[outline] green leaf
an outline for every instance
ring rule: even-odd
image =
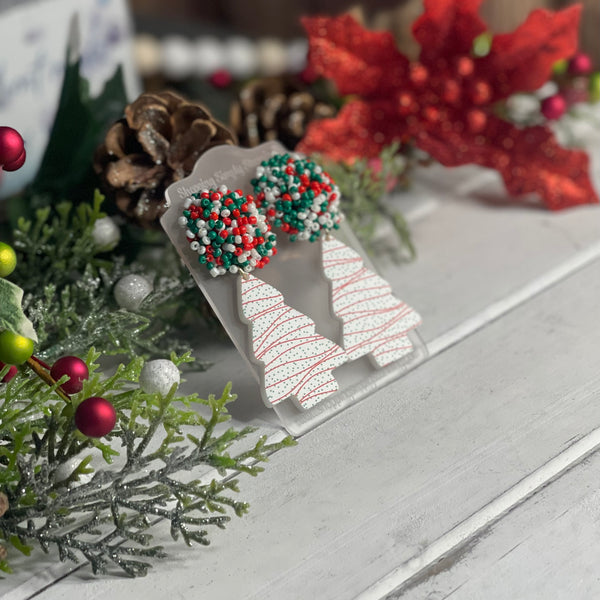
[[[36,333],[30,320],[24,314],[21,306],[23,295],[23,290],[14,284],[6,280],[0,278],[0,330],[8,330],[38,342]]]
[[[13,547],[20,551],[20,552],[26,556],[29,556],[31,553],[31,547],[25,544],[21,541],[17,535],[12,535],[9,540]]]
[[[89,83],[80,75],[80,60],[73,61],[70,50],[68,50],[62,90],[59,104],[47,147],[38,172],[30,188],[31,195],[50,195],[57,199],[72,196],[74,190],[85,189],[86,179],[92,179],[91,165],[95,149],[101,142],[106,130],[110,124],[122,116],[127,101],[122,70],[119,66],[111,79],[107,81],[103,90],[97,98],[90,98],[88,94]]]

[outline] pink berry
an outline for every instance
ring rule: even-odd
[[[588,74],[592,71],[593,67],[592,60],[590,56],[584,53],[580,52],[571,58],[570,62],[569,60],[568,70],[571,75],[584,75]]]
[[[13,128],[6,126],[0,126],[0,165],[5,165],[8,163],[12,163],[18,160],[24,151],[24,141],[20,134]]]
[[[544,117],[549,120],[556,120],[563,116],[567,109],[567,102],[561,94],[556,94],[544,99],[541,104],[541,112]]]

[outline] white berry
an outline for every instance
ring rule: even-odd
[[[153,288],[152,283],[140,275],[132,274],[124,277],[117,282],[113,291],[116,302],[122,308],[132,311],[137,311],[145,298],[152,292]]]
[[[121,238],[121,233],[119,228],[111,217],[104,217],[95,221],[92,231],[92,238],[94,243],[99,249],[106,250],[112,249],[117,245]]]
[[[140,373],[139,380],[140,388],[146,393],[158,393],[165,397],[168,394],[174,384],[180,385],[180,373],[178,368],[172,361],[165,359],[157,359],[146,362]]]

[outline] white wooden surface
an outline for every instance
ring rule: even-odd
[[[422,600],[426,598],[433,600],[504,600],[593,599],[599,597],[600,579],[597,562],[600,557],[600,490],[597,483],[600,479],[600,456],[595,454],[516,508],[502,519],[481,531],[478,535],[434,566],[427,573],[386,597],[386,600]]]
[[[413,226],[420,258],[410,265],[385,267],[398,295],[418,309],[426,320],[422,331],[434,357],[406,376],[301,438],[298,447],[274,455],[265,473],[256,479],[241,478],[242,497],[252,504],[250,515],[213,534],[211,547],[188,550],[163,539],[171,558],[154,569],[145,579],[93,578],[85,567],[57,581],[71,568],[43,562],[38,569],[0,582],[4,598],[28,598],[42,588],[39,598],[178,598],[253,599],[406,598],[535,598],[536,587],[523,579],[540,564],[547,564],[557,587],[547,585],[545,598],[591,598],[600,596],[600,581],[592,575],[600,550],[593,532],[579,535],[584,522],[596,522],[597,457],[592,453],[600,445],[599,360],[600,331],[600,208],[587,207],[557,214],[514,204],[500,206],[494,177],[476,170],[429,173],[430,181],[446,183],[438,210]],[[234,409],[236,421],[257,423],[269,434],[279,433],[267,410],[261,407],[256,390],[240,361],[225,344],[210,350],[212,357],[224,356],[223,368],[211,370],[194,382],[200,390],[217,391],[234,371],[234,387],[241,397]],[[573,554],[580,560],[570,579],[562,577],[557,566]],[[552,589],[577,591],[564,596],[552,594]],[[591,454],[590,466],[579,462]]]

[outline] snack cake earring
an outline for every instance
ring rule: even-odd
[[[343,217],[339,209],[340,191],[328,174],[315,162],[296,154],[278,154],[261,163],[252,182],[261,209],[274,226],[289,234],[291,240],[321,241],[323,271],[331,286],[332,313],[343,322],[343,345],[350,360],[369,354],[379,368],[385,366],[412,352],[414,347],[407,334],[421,323],[421,318],[411,307],[394,296],[390,284],[365,266],[359,254],[331,234],[339,227]]]
[[[276,253],[276,237],[269,222],[259,212],[252,196],[244,196],[240,190],[232,191],[223,186],[217,190],[204,190],[187,199],[179,222],[189,242],[190,250],[198,254],[198,261],[206,266],[212,276],[238,276],[238,306],[241,319],[249,324],[251,349],[255,358],[263,367],[261,386],[265,401],[273,406],[292,396],[302,408],[308,409],[337,391],[339,386],[331,371],[348,360],[345,351],[332,341],[316,333],[314,323],[309,317],[285,304],[282,294],[278,290],[251,274],[252,270],[264,268]]]

